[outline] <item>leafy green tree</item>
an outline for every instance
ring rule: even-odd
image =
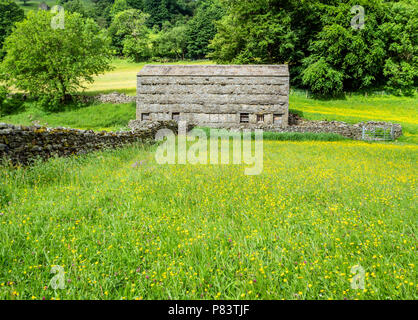
[[[172,27],[169,23],[169,27],[165,27],[157,34],[153,37],[152,42],[153,57],[167,58],[170,59],[180,60],[180,59],[184,60],[187,48],[186,25],[179,24],[179,25]]]
[[[218,1],[210,0],[202,3],[198,8],[194,16],[187,24],[186,32],[187,50],[187,57],[194,59],[205,58],[209,51],[208,45],[215,35],[217,30],[215,24],[215,22],[221,19],[225,12]]]
[[[214,51],[208,55],[218,63],[270,64],[279,63],[287,63],[290,67],[292,85],[307,87],[318,95],[336,95],[347,90],[370,89],[376,87],[382,87],[399,94],[413,94],[417,85],[417,46],[418,40],[417,1],[349,0],[255,0],[251,1],[229,0],[221,0],[228,13],[217,25],[217,33],[208,48]],[[350,22],[355,16],[350,12],[354,5],[362,5],[365,9],[365,24],[363,29],[353,29]]]
[[[332,70],[337,71],[343,76],[343,89],[352,91],[360,89],[367,89],[384,86],[389,90],[396,93],[412,94],[417,77],[417,11],[415,6],[400,2],[384,3],[380,0],[362,1],[357,0],[330,6],[322,17],[323,28],[314,38],[309,48],[311,55],[303,61],[306,68],[303,72],[304,84],[314,91],[318,92],[318,83],[313,84],[311,75],[312,65],[317,65],[320,60],[320,65],[324,66],[324,61],[332,74]],[[350,27],[350,21],[353,16],[346,14],[354,4],[360,4],[366,9],[366,17],[364,29],[356,30]],[[336,81],[331,81],[323,87],[321,94],[329,93],[331,85],[335,85],[331,93],[336,94],[341,90],[340,83]],[[323,79],[318,79],[319,83],[324,83]]]
[[[93,10],[95,14],[95,21],[103,28],[108,28],[111,23],[112,19],[110,12],[112,8],[114,1],[115,0],[91,0],[93,4]]]
[[[380,27],[386,40],[387,48],[387,58],[384,68],[384,75],[388,79],[385,87],[388,91],[398,95],[413,95],[418,85],[418,6],[411,3],[401,1],[398,3],[390,3],[386,4],[386,9],[389,13],[385,22]]]
[[[343,81],[344,77],[343,73],[338,71],[334,69],[326,62],[324,58],[322,58],[317,61],[306,68],[303,73],[303,83],[308,86],[315,95],[322,96],[336,96],[342,93],[343,89]]]
[[[147,25],[151,28],[155,26],[161,27],[165,21],[174,22],[178,16],[185,15],[190,15],[193,13],[189,10],[192,8],[191,1],[184,1],[179,2],[178,0],[144,0],[144,12],[150,15],[147,21]]]
[[[149,16],[141,11],[134,9],[130,9],[117,13],[110,27],[110,32],[112,36],[115,46],[120,46],[122,53],[126,56],[131,58],[136,61],[144,61],[150,57],[150,41],[149,37],[150,31],[146,26],[146,22]]]
[[[6,37],[11,33],[15,23],[24,19],[24,13],[22,9],[12,0],[0,0],[0,59],[4,58],[4,53],[2,49],[3,44]]]
[[[127,0],[127,3],[130,8],[138,9],[139,10],[143,11],[144,7],[144,0]]]
[[[228,9],[228,15],[221,20],[218,25],[218,32],[209,47],[213,52],[208,56],[220,63],[251,64],[284,63],[294,61],[298,55],[298,49],[296,46],[297,38],[297,34],[292,28],[292,5],[291,1],[254,0],[255,1],[247,2],[236,0],[224,0],[223,3]]]
[[[144,3],[144,10],[148,15],[149,13],[149,18],[147,22],[148,26],[152,27],[152,26],[156,25],[160,27],[161,27],[164,21],[168,21],[170,18],[170,13],[168,9],[168,0],[145,0]]]
[[[115,1],[110,11],[111,16],[113,17],[118,13],[129,9],[129,8],[128,4],[126,0],[115,0]]]
[[[88,15],[87,11],[82,1],[80,0],[60,0],[60,4],[62,4],[65,10],[69,12],[74,13],[76,12],[80,14],[84,17],[87,17]]]
[[[61,103],[68,101],[87,82],[92,82],[94,76],[111,69],[110,63],[111,59],[110,42],[104,33],[92,19],[84,19],[77,13],[65,13],[65,29],[55,29],[51,27],[51,19],[55,16],[50,12],[40,10],[29,12],[26,20],[16,24],[16,28],[5,42],[6,56],[1,66],[1,70],[9,85],[49,102],[51,108],[55,108]]]
[[[309,75],[312,69],[311,65],[316,65],[327,66],[330,74],[336,74],[332,71],[338,71],[342,76],[344,90],[355,90],[367,88],[373,85],[377,85],[383,78],[383,68],[386,54],[384,39],[379,31],[379,27],[385,14],[378,1],[367,1],[367,18],[364,29],[356,30],[351,28],[350,21],[354,15],[348,14],[354,2],[341,3],[337,6],[329,6],[327,11],[323,17],[324,26],[311,43],[310,47],[311,55],[304,62],[306,68],[302,73],[304,80],[304,84],[308,84],[307,79],[311,79],[310,84],[310,88],[318,93],[318,83],[313,86],[312,79]],[[329,94],[330,90],[336,95],[341,89],[339,81],[332,81],[325,85],[322,94]],[[333,91],[329,86],[335,85]]]

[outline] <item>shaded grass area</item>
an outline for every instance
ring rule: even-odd
[[[155,147],[136,146],[63,159],[56,159],[27,168],[11,169],[0,167],[0,299],[288,299],[417,299],[416,248],[416,186],[418,148],[414,146],[346,141],[325,142],[317,141],[284,142],[264,141],[264,172],[258,176],[244,176],[245,165],[158,165],[154,160]],[[66,289],[54,291],[49,284],[53,276],[50,272],[53,265],[61,265],[65,271]],[[353,276],[349,270],[359,264],[365,269],[365,290],[351,290],[350,283]],[[133,166],[142,160],[144,165]]]
[[[73,128],[99,131],[103,130],[110,131],[117,131],[127,127],[129,121],[136,118],[136,108],[135,103],[121,104],[94,104],[86,107],[71,109],[66,111],[55,113],[49,113],[39,109],[35,104],[27,103],[25,111],[17,114],[7,116],[0,118],[0,122],[24,125],[31,125],[33,121],[39,121],[41,125],[56,127],[60,126]]]

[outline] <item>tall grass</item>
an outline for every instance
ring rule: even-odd
[[[296,142],[264,141],[264,172],[258,176],[244,176],[245,165],[158,165],[154,160],[155,147],[135,146],[64,159],[56,159],[27,168],[10,169],[0,166],[0,299],[417,299],[416,248],[416,183],[418,150],[417,146],[345,141],[300,141]],[[65,290],[54,290],[50,285],[51,269],[56,264],[65,269]],[[351,289],[351,267],[361,265],[365,270],[365,290]]]

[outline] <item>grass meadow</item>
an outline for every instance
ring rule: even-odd
[[[294,142],[264,141],[264,172],[258,176],[244,176],[244,166],[186,165],[157,165],[154,160],[154,147],[138,146],[65,159],[56,159],[28,168],[10,169],[3,167],[0,171],[2,186],[0,190],[0,298],[5,299],[416,299],[418,286],[416,279],[416,209],[417,146],[345,141],[332,142],[310,141]],[[365,270],[365,290],[354,290],[350,288],[351,268],[360,264]],[[65,269],[65,290],[50,289],[51,269],[56,264]]]
[[[28,167],[0,166],[0,299],[323,299],[417,299],[417,166],[418,154],[416,98],[401,98],[390,96],[353,96],[338,100],[315,100],[294,92],[290,98],[290,108],[302,112],[306,118],[348,121],[381,120],[402,123],[406,135],[396,142],[374,143],[348,140],[328,135],[275,135],[266,133],[264,143],[264,171],[258,176],[244,176],[245,165],[158,165],[154,159],[157,146],[137,145],[68,158],[54,159]],[[50,115],[29,104],[22,113],[0,118],[0,122],[28,124],[36,120],[50,125],[99,130],[119,130],[135,117],[135,104],[96,104],[83,108],[76,108]],[[132,94],[139,65],[116,60],[114,73],[102,76],[88,89],[89,93],[120,90]],[[51,289],[51,268],[58,265],[65,270],[65,289]],[[351,289],[352,268],[359,265],[365,270],[365,289]]]

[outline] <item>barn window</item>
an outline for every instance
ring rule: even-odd
[[[281,125],[282,123],[282,116],[284,115],[280,114],[274,114],[273,117],[273,123],[277,125]]]
[[[180,113],[172,113],[172,120],[177,121],[181,120],[180,119]]]
[[[249,123],[249,114],[247,113],[241,113],[240,116],[240,123]]]
[[[258,114],[257,117],[257,121],[258,123],[263,122],[264,122],[264,115],[262,114]]]
[[[142,121],[146,121],[150,120],[150,114],[148,113],[142,113],[141,115],[141,119]]]

